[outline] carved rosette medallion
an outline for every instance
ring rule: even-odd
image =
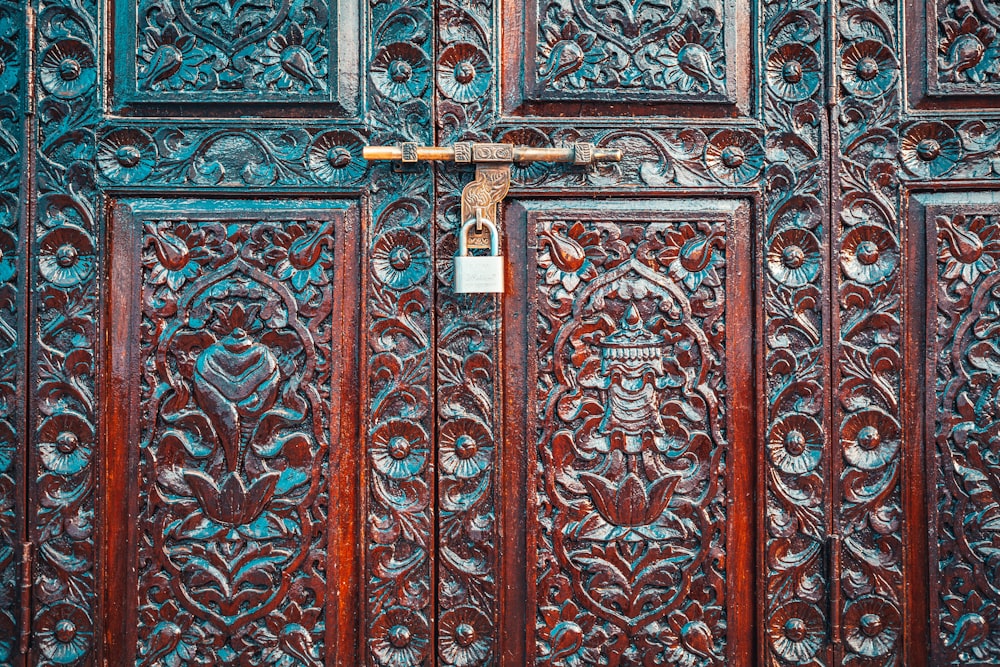
[[[934,489],[931,528],[940,538],[931,560],[932,578],[940,577],[931,625],[936,662],[943,664],[987,664],[1000,661],[1000,575],[998,571],[1000,535],[1000,276],[996,269],[1000,256],[1000,220],[995,215],[947,214],[933,216],[937,233],[937,318],[928,325],[935,347],[936,372],[928,387],[937,398],[933,448],[934,469],[929,487]]]
[[[726,570],[721,559],[726,539],[727,457],[725,364],[725,231],[723,222],[630,223],[542,221],[538,232],[542,242],[538,262],[536,429],[539,465],[535,478],[539,517],[537,586],[536,651],[545,664],[628,664],[642,657],[689,665],[724,664],[726,634]]]
[[[139,503],[139,596],[138,653],[144,665],[242,657],[254,664],[315,664],[323,653],[325,577],[324,573],[331,377],[329,353],[333,268],[331,223],[318,221],[273,222],[148,220],[143,224],[141,361],[143,374],[140,473],[142,481]]]

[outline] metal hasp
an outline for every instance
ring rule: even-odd
[[[576,143],[571,146],[544,148],[498,143],[459,142],[450,147],[420,146],[414,143],[404,143],[397,146],[365,146],[362,152],[365,160],[389,160],[407,163],[422,161],[448,161],[476,165],[476,178],[464,187],[461,200],[461,214],[460,245],[462,250],[456,258],[456,292],[502,292],[502,272],[499,280],[494,278],[479,280],[472,278],[470,273],[477,266],[500,266],[497,206],[507,194],[510,186],[510,165],[515,162],[538,161],[587,165],[597,162],[616,162],[622,159],[622,151],[615,149],[600,149],[589,143]],[[468,255],[468,250],[476,248],[490,248],[489,262]],[[463,264],[463,281],[457,280],[459,263]]]

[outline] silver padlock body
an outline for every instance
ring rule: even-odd
[[[459,293],[502,293],[504,289],[504,266],[503,257],[494,255],[488,256],[465,256],[459,255],[454,258],[454,292]]]

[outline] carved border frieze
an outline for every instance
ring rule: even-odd
[[[837,95],[835,136],[839,143],[835,164],[833,201],[838,202],[833,238],[835,328],[833,426],[838,452],[833,461],[831,478],[837,502],[832,531],[839,539],[839,559],[832,574],[840,602],[832,621],[842,653],[836,657],[838,665],[900,664],[903,654],[904,560],[903,556],[901,470],[902,311],[900,195],[895,163],[906,142],[899,140],[902,96],[900,2],[868,3],[861,0],[842,0],[837,9]]]
[[[23,426],[25,342],[23,338],[25,315],[23,306],[24,238],[22,183],[25,147],[24,134],[24,96],[25,6],[23,2],[0,2],[0,87],[0,664],[8,664],[18,652],[19,627],[21,623],[17,592],[20,572],[23,567],[21,544],[23,540],[23,463],[25,454]]]

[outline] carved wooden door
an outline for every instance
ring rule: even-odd
[[[995,575],[1000,504],[997,409],[1000,230],[998,8],[986,1],[737,0],[252,0],[0,0],[0,664],[610,666],[1000,664],[1000,586]],[[462,188],[474,177],[471,166],[365,163],[363,145],[472,142],[544,147],[590,144],[624,153],[617,165],[516,164],[498,220],[509,285],[503,297],[455,295],[451,283]]]

